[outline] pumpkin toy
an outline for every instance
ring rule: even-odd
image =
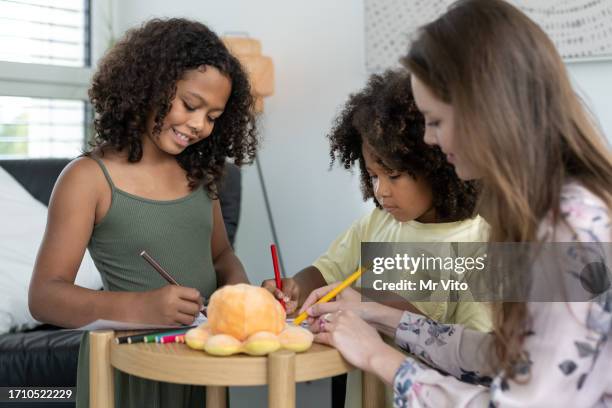
[[[285,311],[281,305],[270,292],[263,288],[244,284],[226,286],[218,290],[211,296],[207,310],[208,322],[187,332],[185,336],[185,342],[191,348],[205,351],[209,354],[220,356],[226,356],[241,353],[258,356],[266,355],[281,348],[297,352],[305,351],[312,345],[313,335],[310,331],[301,327],[287,325],[285,321],[286,317]]]

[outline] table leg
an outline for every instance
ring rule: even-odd
[[[269,408],[295,408],[296,403],[295,362],[295,353],[287,350],[281,350],[268,355],[268,378]]]
[[[362,408],[377,408],[385,406],[385,387],[382,381],[375,375],[364,370],[362,373]]]
[[[89,356],[89,399],[91,408],[114,408],[114,389],[113,370],[110,361],[110,345],[114,338],[114,331],[95,331],[90,333],[89,338],[90,345]]]
[[[206,386],[206,408],[226,408],[227,404],[227,387],[223,386]]]

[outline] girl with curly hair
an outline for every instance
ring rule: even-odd
[[[351,364],[376,374],[394,387],[396,407],[607,407],[612,406],[612,298],[610,267],[612,256],[612,155],[604,138],[573,89],[564,63],[547,34],[516,7],[502,0],[460,0],[436,20],[424,26],[403,61],[411,72],[415,100],[427,123],[424,141],[440,147],[463,181],[479,179],[483,187],[478,208],[489,223],[491,246],[532,248],[523,260],[496,253],[497,280],[504,290],[522,289],[522,298],[501,298],[494,305],[494,331],[480,334],[462,325],[441,325],[417,314],[381,307],[361,306],[354,293],[344,291],[335,313],[329,317],[317,339],[337,347]],[[378,334],[348,306],[386,330],[400,346],[427,357],[428,366],[384,344]],[[487,387],[460,381],[466,377]]]
[[[359,168],[363,200],[373,199],[375,207],[369,214],[358,220],[332,243],[327,252],[292,278],[284,279],[282,292],[276,288],[273,280],[263,282],[263,286],[286,301],[288,313],[301,306],[309,294],[317,289],[343,280],[360,266],[361,242],[475,242],[487,240],[487,227],[482,218],[474,214],[478,191],[475,183],[461,181],[439,148],[429,146],[423,141],[424,121],[414,102],[408,72],[400,70],[372,76],[364,89],[350,97],[329,135],[331,162],[339,161],[345,169]],[[462,323],[478,330],[488,331],[491,327],[488,305],[484,303],[462,302],[407,301],[402,295],[391,292],[382,293],[377,291],[373,299],[401,309],[413,311],[444,323]],[[353,406],[358,382],[350,375],[347,406]],[[441,290],[434,296],[448,300],[450,293],[442,294]],[[368,289],[364,287],[361,292],[367,294]]]
[[[342,280],[359,266],[361,242],[415,242],[472,241],[486,240],[487,228],[482,218],[474,214],[478,188],[474,183],[461,181],[439,148],[429,146],[423,142],[424,121],[414,102],[408,72],[399,70],[371,76],[366,87],[350,97],[329,135],[331,164],[338,160],[345,169],[359,168],[362,194],[365,201],[372,199],[375,207],[369,214],[358,220],[332,243],[327,253],[293,277],[283,280],[283,291],[276,290],[273,280],[264,281],[264,286],[288,302],[287,312],[295,311],[312,291],[322,286]],[[408,303],[392,296],[393,302],[411,310],[417,310],[437,320],[454,321],[458,318],[455,305],[440,305],[430,302]],[[490,327],[486,313],[476,313],[480,317],[471,320],[471,324],[483,329]]]
[[[257,145],[253,102],[247,77],[238,60],[232,56],[217,35],[200,23],[183,19],[150,20],[129,32],[102,58],[88,94],[96,114],[94,123],[96,136],[90,151],[70,163],[58,179],[50,203],[47,229],[40,248],[30,289],[30,310],[38,320],[64,327],[79,327],[98,319],[166,325],[190,325],[198,315],[205,299],[218,287],[248,281],[243,267],[229,244],[219,204],[217,186],[228,158],[238,165],[252,161]],[[204,388],[153,382],[118,373],[115,384],[119,407],[161,406],[203,406]],[[74,285],[76,273],[86,247],[90,252],[104,283],[104,291],[93,291]],[[88,405],[88,338],[86,334],[81,344],[78,375],[78,406]],[[181,286],[168,285],[139,255],[145,249],[174,276]]]

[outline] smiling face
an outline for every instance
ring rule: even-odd
[[[382,207],[398,221],[403,222],[414,220],[425,223],[435,221],[435,212],[433,205],[432,191],[428,183],[421,177],[417,179],[403,172],[391,171],[380,164],[371,146],[364,142],[362,146],[362,154],[368,174],[371,179],[375,197]]]
[[[411,82],[415,101],[418,108],[424,116],[426,126],[424,140],[428,145],[438,145],[446,156],[447,161],[453,165],[458,176],[464,180],[473,180],[480,176],[470,161],[464,158],[461,151],[460,144],[455,136],[454,111],[453,106],[442,101],[438,98],[427,88],[425,84],[414,75],[412,75]]]
[[[187,71],[181,80],[177,81],[176,92],[169,111],[165,117],[160,134],[152,137],[152,130],[154,125],[153,114],[149,120],[148,137],[159,150],[172,155],[178,155],[187,147],[208,137],[212,133],[215,122],[222,114],[230,95],[232,86],[229,78],[214,67],[206,66],[199,69]]]

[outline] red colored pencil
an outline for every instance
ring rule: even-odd
[[[282,291],[282,282],[281,278],[279,265],[277,251],[275,244],[271,244],[271,251],[273,263],[275,278],[276,287],[280,290]],[[280,302],[284,309],[285,307],[286,309],[285,303],[283,299],[279,299]]]
[[[180,334],[174,334],[170,335],[164,336],[160,338],[159,343],[165,344],[166,343],[175,343],[176,341],[177,336],[180,336]]]

